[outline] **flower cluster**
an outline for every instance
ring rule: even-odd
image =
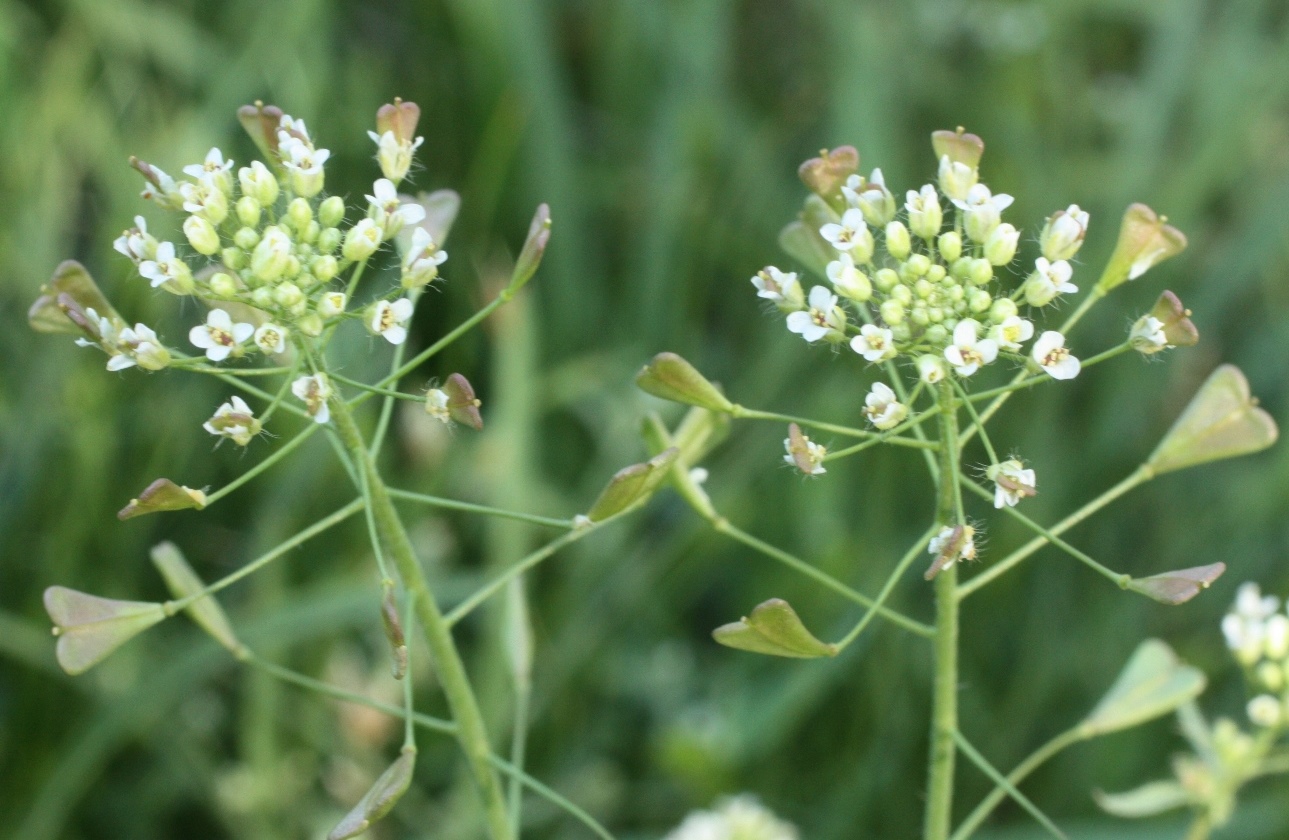
[[[794,826],[783,821],[765,807],[753,796],[744,794],[722,800],[711,810],[696,811],[687,816],[680,826],[667,835],[665,840],[796,840],[799,836]]]
[[[921,380],[932,383],[945,376],[946,365],[964,379],[1001,359],[1032,365],[1055,379],[1072,379],[1081,367],[1058,330],[1036,331],[1034,320],[1076,290],[1070,260],[1077,254],[1087,230],[1089,214],[1073,204],[1048,218],[1038,237],[1041,251],[1011,290],[1005,288],[1022,232],[1001,217],[1014,200],[1008,194],[996,194],[978,178],[983,141],[960,130],[932,136],[940,167],[937,182],[906,192],[902,207],[877,168],[867,178],[857,173],[858,155],[843,149],[804,165],[802,175],[821,200],[807,206],[807,221],[815,221],[831,288],[817,284],[806,293],[797,275],[769,265],[752,279],[759,297],[773,302],[786,316],[788,329],[812,343],[846,344],[870,363],[905,357],[915,361]],[[819,169],[826,165],[829,177],[820,177]],[[1027,354],[1023,346],[1037,335]]]
[[[1275,596],[1263,596],[1257,584],[1249,582],[1241,586],[1231,610],[1223,619],[1222,630],[1229,648],[1246,671],[1251,686],[1256,693],[1247,706],[1248,718],[1257,726],[1268,729],[1278,729],[1289,725],[1289,605],[1285,605]]]

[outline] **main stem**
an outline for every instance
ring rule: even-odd
[[[377,530],[412,598],[416,615],[421,625],[457,728],[457,737],[466,756],[483,800],[491,840],[510,840],[512,834],[505,800],[499,780],[490,762],[491,749],[485,725],[475,696],[449,627],[440,610],[381,476],[346,403],[337,395],[330,403],[332,417],[341,438],[358,468],[365,474]]]
[[[924,836],[928,840],[946,840],[951,832],[954,775],[956,755],[958,658],[959,615],[956,591],[958,563],[954,562],[938,574],[935,580],[937,611],[934,642],[935,669],[926,814]],[[936,394],[940,410],[940,460],[936,520],[940,526],[960,525],[956,486],[959,454],[957,413],[951,384],[946,380],[939,384]]]

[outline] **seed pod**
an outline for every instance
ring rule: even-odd
[[[237,111],[239,121],[266,160],[275,162],[278,158],[278,141],[277,132],[283,113],[281,109],[271,105],[267,106],[257,100],[254,104],[241,106]]]
[[[713,631],[713,637],[720,644],[745,651],[792,658],[815,658],[836,656],[837,646],[822,642],[807,629],[788,602],[781,599],[771,599],[755,607],[750,615],[737,622],[724,625]]]
[[[407,671],[408,659],[408,652],[402,620],[398,610],[393,583],[388,581],[384,584],[380,610],[384,633],[390,645],[392,660],[391,668],[393,677],[397,680],[403,679]]]
[[[835,198],[848,177],[858,171],[860,160],[858,151],[852,146],[843,146],[830,150],[821,150],[819,157],[812,158],[802,163],[798,170],[798,174],[803,183],[817,195],[826,200]]]
[[[636,376],[636,385],[646,392],[663,399],[728,413],[734,406],[719,390],[685,359],[675,353],[664,352],[656,355]]]
[[[166,612],[160,603],[126,601],[104,598],[59,586],[52,586],[44,591],[44,605],[55,626],[53,632],[58,638],[56,653],[59,664],[69,675],[78,675],[104,659],[118,647],[136,635],[166,618]]]
[[[206,494],[202,491],[179,485],[166,478],[161,478],[154,481],[141,493],[117,514],[118,518],[123,521],[135,517],[151,513],[189,509],[202,509],[206,503]]]

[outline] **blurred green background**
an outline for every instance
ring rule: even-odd
[[[633,371],[657,350],[680,351],[746,405],[857,424],[868,375],[856,359],[809,347],[760,310],[747,278],[768,262],[786,266],[775,236],[805,196],[794,168],[822,146],[851,143],[901,191],[933,177],[928,132],[963,124],[988,141],[983,177],[1018,200],[1008,215],[1032,241],[1045,215],[1075,201],[1093,214],[1075,282],[1091,287],[1128,201],[1147,201],[1190,236],[1190,250],[1112,295],[1077,331],[1076,348],[1109,347],[1166,286],[1195,311],[1203,342],[1153,363],[1125,356],[1069,384],[1019,395],[1000,416],[992,439],[1035,463],[1043,490],[1028,512],[1049,523],[1127,474],[1153,446],[1199,383],[1221,359],[1238,364],[1282,424],[1289,395],[1289,5],[1282,0],[855,3],[823,0],[447,0],[443,2],[14,0],[0,4],[0,782],[0,836],[43,838],[285,838],[321,836],[391,756],[399,735],[373,718],[241,670],[186,622],[167,622],[77,680],[57,672],[39,593],[54,582],[121,598],[164,598],[146,549],[174,538],[205,577],[222,575],[352,496],[323,441],[213,509],[117,523],[113,512],[159,474],[192,486],[221,486],[271,449],[215,449],[199,425],[228,394],[219,383],[176,374],[104,373],[100,356],[27,330],[23,313],[59,259],[82,259],[125,315],[181,337],[196,313],[147,288],[110,244],[137,212],[162,225],[125,160],[133,152],[173,173],[217,144],[242,165],[252,152],[233,112],[258,97],[303,118],[332,154],[327,188],[360,201],[376,172],[366,131],[378,106],[398,94],[423,106],[420,189],[454,187],[465,200],[441,288],[420,311],[413,340],[422,345],[472,312],[519,245],[536,202],[550,202],[556,231],[544,267],[520,302],[441,357],[422,378],[463,371],[483,396],[487,432],[435,435],[412,413],[400,420],[388,463],[394,484],[558,515],[584,510],[610,472],[643,456],[637,425],[646,410],[674,411],[633,389]],[[880,622],[848,655],[829,662],[772,661],[716,647],[708,631],[771,596],[786,597],[826,637],[855,621],[856,609],[711,532],[667,492],[644,512],[547,563],[529,580],[538,642],[530,768],[627,838],[653,838],[720,794],[751,789],[812,840],[916,837],[922,810],[929,648]],[[1216,626],[1242,579],[1289,595],[1289,449],[1165,476],[1073,532],[1070,539],[1110,566],[1137,574],[1224,560],[1230,572],[1194,603],[1170,609],[1124,593],[1050,548],[965,604],[963,731],[1002,768],[1086,713],[1141,637],[1158,634],[1213,677],[1205,709],[1242,718],[1243,688]],[[871,592],[930,516],[929,484],[917,453],[870,451],[807,483],[781,465],[782,427],[741,424],[708,462],[712,499],[731,520]],[[227,593],[227,606],[250,644],[277,661],[380,696],[390,695],[365,534],[354,521]],[[1026,783],[1026,791],[1076,838],[1177,838],[1180,823],[1125,824],[1098,815],[1088,793],[1161,777],[1181,741],[1164,721],[1072,749]],[[409,510],[419,545],[446,602],[541,539],[529,530]],[[425,735],[417,786],[373,837],[477,838],[474,800],[452,743]],[[510,693],[497,650],[497,614],[484,612],[460,633],[500,746],[506,737]],[[1225,838],[1289,837],[1289,784],[1259,783]],[[526,837],[588,836],[540,800],[530,801]],[[988,564],[1026,536],[982,507]],[[1042,837],[1021,810],[1005,805],[981,837]],[[896,591],[899,608],[929,618],[930,590],[916,578]],[[989,786],[964,763],[958,807],[967,809]],[[387,362],[361,337],[348,348],[353,372]],[[442,712],[439,696],[426,686],[422,707]]]

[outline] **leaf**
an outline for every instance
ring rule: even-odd
[[[817,195],[826,199],[831,198],[836,195],[849,176],[858,171],[860,159],[858,151],[852,146],[847,145],[823,152],[821,156],[809,159],[800,165],[798,174],[803,183]]]
[[[638,387],[650,394],[668,400],[727,413],[733,409],[733,405],[719,390],[685,359],[675,353],[665,352],[656,355],[637,375],[635,380]]]
[[[814,658],[835,656],[838,652],[835,645],[822,642],[808,630],[790,605],[782,599],[771,599],[757,606],[750,615],[736,622],[721,626],[712,632],[714,639],[724,646],[756,653],[793,658]]]
[[[157,603],[115,600],[92,595],[60,586],[51,586],[44,591],[44,605],[55,626],[54,632],[57,637],[56,655],[60,666],[70,675],[81,674],[108,656],[118,647],[141,632],[165,619],[167,615],[162,605]]]
[[[619,513],[649,497],[666,477],[668,469],[679,454],[679,450],[672,447],[643,463],[631,465],[619,471],[612,477],[586,515],[591,522],[600,522]]]
[[[1276,423],[1251,397],[1247,380],[1240,370],[1232,365],[1221,365],[1211,374],[1147,461],[1147,467],[1159,474],[1215,460],[1235,457],[1266,449],[1279,437]]]
[[[826,278],[826,266],[834,257],[836,252],[819,235],[817,230],[813,230],[803,221],[798,220],[789,223],[781,231],[778,238],[780,247],[792,258],[804,266],[820,278]]]
[[[169,541],[155,545],[151,552],[151,559],[165,580],[170,591],[178,599],[186,598],[204,590],[205,584],[190,566],[177,546]],[[189,617],[223,646],[237,656],[242,656],[246,651],[237,638],[227,617],[219,603],[212,595],[206,594],[194,601],[185,608]]]
[[[410,786],[415,763],[416,751],[414,747],[404,747],[402,753],[376,781],[360,801],[332,830],[327,836],[327,840],[347,840],[363,833],[375,822],[389,813]]]
[[[1187,602],[1197,595],[1225,572],[1226,565],[1220,562],[1213,564],[1167,572],[1148,577],[1135,579],[1128,584],[1128,588],[1164,604],[1177,605]]]
[[[178,485],[169,479],[159,478],[152,483],[116,515],[122,521],[150,513],[188,509],[202,509],[206,503],[205,492]]]
[[[82,335],[87,330],[67,315],[69,309],[78,310],[82,319],[88,310],[93,309],[98,316],[107,318],[119,326],[125,323],[100,290],[84,266],[72,259],[58,265],[49,282],[41,287],[41,294],[29,309],[28,320],[31,328],[38,332]]]
[[[1204,674],[1194,667],[1182,663],[1167,644],[1157,639],[1148,639],[1140,644],[1112,687],[1092,712],[1078,727],[1081,737],[1088,738],[1126,729],[1172,712],[1201,693],[1207,683]]]
[[[1190,802],[1187,792],[1181,785],[1174,781],[1158,781],[1149,783],[1130,791],[1114,794],[1094,790],[1093,797],[1100,808],[1113,815],[1124,818],[1138,818],[1154,816],[1168,811],[1187,806]]]

